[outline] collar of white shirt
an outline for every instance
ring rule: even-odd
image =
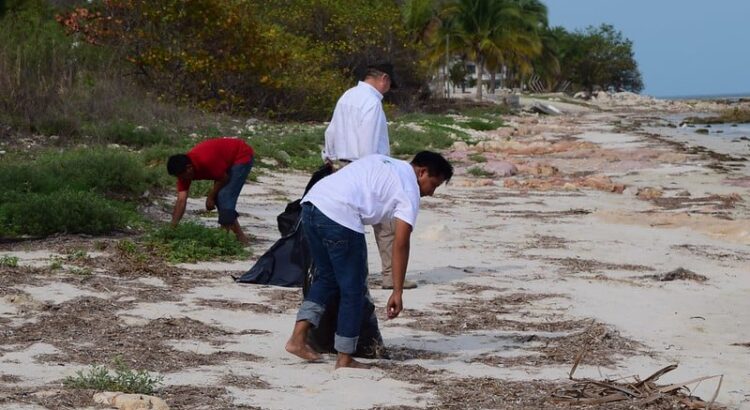
[[[369,84],[363,81],[359,81],[358,86],[360,87],[364,87],[369,90],[376,96],[381,100],[383,99],[383,96],[376,88]]]

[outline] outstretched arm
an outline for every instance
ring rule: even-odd
[[[177,198],[174,206],[171,225],[175,228],[179,222],[182,218],[184,214],[186,207],[187,200],[189,191],[178,191]]]
[[[410,249],[410,237],[412,230],[412,226],[396,217],[395,224],[395,234],[392,255],[392,268],[393,290],[391,295],[387,303],[387,315],[389,319],[397,317],[403,309],[402,297],[404,280],[407,268]]]

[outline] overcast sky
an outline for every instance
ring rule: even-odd
[[[604,23],[611,24],[627,38],[633,41],[635,54],[645,85],[643,93],[659,97],[750,93],[750,0],[542,0],[548,7],[549,22],[551,26],[562,26],[570,31]]]

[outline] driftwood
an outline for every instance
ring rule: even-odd
[[[656,381],[665,374],[679,367],[675,364],[664,367],[642,380],[637,376],[633,376],[631,381],[624,379],[599,381],[586,378],[576,380],[573,376],[576,369],[587,352],[586,346],[577,355],[568,376],[574,383],[560,388],[552,394],[552,400],[559,403],[564,403],[574,406],[587,406],[626,401],[631,405],[653,408],[660,408],[657,402],[661,402],[668,408],[673,408],[673,405],[679,405],[687,409],[722,409],[725,407],[715,404],[723,379],[723,375],[706,376],[680,383],[676,383],[664,386],[657,385]],[[697,383],[718,377],[717,389],[707,403],[698,397],[691,395],[688,386]]]

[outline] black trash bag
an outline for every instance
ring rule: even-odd
[[[241,283],[263,284],[287,287],[302,287],[306,276],[311,264],[311,257],[301,228],[301,220],[299,216],[288,234],[280,239],[265,253],[255,263],[247,272],[235,280]]]
[[[301,227],[301,198],[287,204],[285,211],[277,216],[277,226],[282,237],[266,252],[256,262],[247,272],[235,280],[241,283],[263,284],[287,287],[302,287],[304,280],[311,264],[311,257]],[[333,172],[331,164],[323,164],[312,176],[305,189],[305,194],[318,181]]]
[[[374,303],[368,290],[363,308],[361,328],[356,351],[352,356],[364,358],[389,358],[379,328]],[[307,342],[317,353],[336,353],[334,346],[339,300],[339,296],[335,295],[326,307],[318,327],[314,327],[308,332]],[[313,281],[314,267],[307,275],[302,293],[306,296]]]

